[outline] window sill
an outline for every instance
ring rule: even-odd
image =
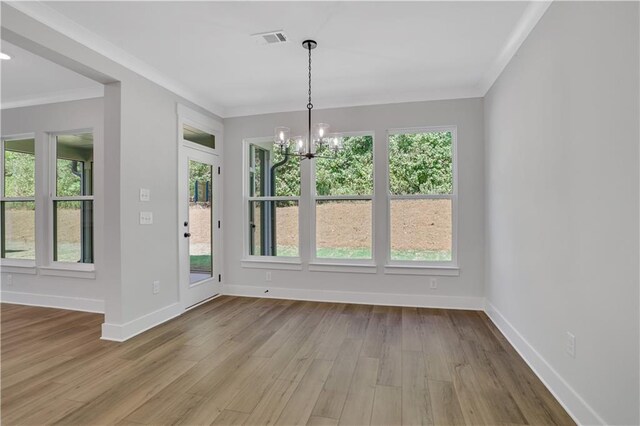
[[[300,260],[295,258],[279,259],[270,259],[252,258],[241,260],[241,265],[243,268],[264,269],[290,270],[301,271],[302,269],[302,264]]]
[[[92,264],[53,264],[55,265],[38,268],[41,275],[48,276],[55,276],[76,278],[95,279],[95,266]]]
[[[329,262],[313,262],[309,264],[309,271],[318,272],[326,272],[349,273],[366,273],[373,274],[377,273],[377,265],[370,263],[351,263]]]
[[[0,268],[2,273],[15,273],[28,274],[35,275],[37,272],[35,264],[35,261],[31,260],[4,259],[3,258],[0,264]]]
[[[459,267],[455,266],[439,266],[417,265],[385,265],[384,270],[385,274],[405,275],[448,276],[459,276]]]

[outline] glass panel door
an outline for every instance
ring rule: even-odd
[[[188,167],[189,202],[188,211],[189,273],[190,285],[213,277],[213,222],[214,218],[213,211],[213,168],[211,164],[203,163],[190,159]]]

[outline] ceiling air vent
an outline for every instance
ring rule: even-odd
[[[258,34],[254,34],[251,36],[261,44],[273,44],[286,42],[287,38],[283,31],[279,30],[280,31],[272,31]]]

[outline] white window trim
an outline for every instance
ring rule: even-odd
[[[84,128],[72,130],[51,132],[47,133],[48,148],[46,151],[48,158],[47,164],[49,165],[46,212],[48,226],[47,239],[47,259],[45,264],[39,268],[42,275],[47,275],[64,276],[86,278],[94,278],[96,248],[95,234],[95,184],[94,186],[94,195],[68,196],[57,196],[57,136],[64,135],[73,135],[83,133],[90,133],[95,136],[95,132],[93,128]],[[92,201],[92,206],[93,248],[93,263],[81,263],[54,261],[54,203],[57,201]],[[96,162],[95,155],[96,151],[94,144],[94,165]],[[95,174],[92,178],[95,183]]]
[[[368,263],[358,262],[357,261],[367,259],[328,259],[330,262],[319,261],[309,262],[309,271],[316,272],[325,272],[348,273],[361,273],[376,274],[378,270],[377,266],[371,261],[367,260]],[[336,261],[341,261],[344,260],[344,262],[336,263]]]
[[[386,140],[387,159],[385,172],[386,186],[387,233],[386,262],[384,270],[385,274],[422,275],[459,275],[458,254],[458,166],[457,143],[457,125],[444,126],[418,127],[388,129]],[[402,134],[433,133],[436,132],[452,132],[452,171],[453,189],[452,194],[439,194],[395,195],[390,192],[389,141],[391,135]],[[452,205],[452,261],[400,261],[391,259],[391,219],[390,206],[393,199],[451,199]]]
[[[376,203],[375,196],[376,178],[375,131],[357,131],[355,132],[345,132],[339,133],[345,137],[371,136],[372,140],[372,193],[369,195],[348,195],[320,196],[316,194],[316,162],[312,161],[310,169],[310,195],[309,212],[310,224],[309,253],[312,255],[309,264],[309,271],[377,273],[377,267],[375,262],[376,256],[376,237],[375,228],[376,220],[375,209]],[[333,258],[317,257],[317,251],[316,236],[317,232],[316,211],[317,202],[323,200],[360,200],[371,201],[371,259],[355,259]]]
[[[0,259],[0,264],[3,272],[22,273],[35,274],[36,269],[37,247],[39,237],[37,231],[37,212],[35,214],[37,194],[36,190],[38,177],[36,159],[37,145],[37,141],[35,132],[24,133],[2,136],[0,140],[0,201],[5,202],[30,201],[34,203],[34,238],[35,252],[34,259],[20,259],[4,258]],[[6,140],[20,140],[23,139],[34,139],[34,196],[30,197],[5,197],[4,193],[5,187],[4,181],[5,171],[5,151],[4,146]]]
[[[242,176],[243,200],[243,257],[241,260],[241,266],[248,268],[302,270],[301,251],[301,243],[302,227],[300,216],[301,195],[297,196],[273,196],[263,197],[249,196],[249,172],[250,160],[249,162],[250,146],[253,144],[268,143],[274,140],[270,137],[255,137],[243,139],[243,172]],[[249,201],[296,201],[298,204],[298,252],[299,256],[292,257],[288,256],[272,256],[250,255],[249,245],[250,247],[249,218]],[[302,182],[302,169],[300,172]],[[300,189],[302,192],[302,184]]]

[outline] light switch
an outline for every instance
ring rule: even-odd
[[[145,202],[150,201],[150,190],[146,188],[140,188],[140,201],[141,201]]]
[[[153,216],[152,212],[140,212],[140,224],[143,225],[149,225],[153,223]]]

